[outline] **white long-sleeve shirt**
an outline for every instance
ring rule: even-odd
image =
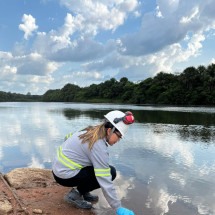
[[[81,132],[77,132],[67,139],[62,145],[62,152],[64,156],[65,156],[74,162],[84,167],[89,166],[93,166],[96,173],[96,177],[106,199],[112,208],[115,209],[121,207],[121,201],[117,197],[115,188],[113,184],[111,174],[107,175],[103,174],[99,175],[99,171],[104,169],[109,170],[109,160],[108,145],[105,139],[100,139],[94,144],[92,149],[90,151],[88,142],[82,144],[79,135],[84,133],[83,131]],[[62,179],[66,179],[71,178],[78,174],[80,170],[79,168],[73,170],[68,167],[60,162],[58,156],[56,156],[53,162],[52,168],[55,175]],[[106,173],[101,171],[100,173]]]

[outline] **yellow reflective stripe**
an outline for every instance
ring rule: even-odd
[[[106,176],[110,176],[112,174],[94,174],[99,177]]]
[[[60,155],[67,161],[75,166],[79,168],[83,168],[83,166],[81,165],[76,163],[65,156],[62,152],[62,148],[60,145]]]
[[[95,173],[95,175],[99,177],[106,176],[110,176],[111,175],[110,172],[110,168],[106,168],[108,169],[94,169]]]
[[[110,170],[110,168],[106,168],[108,169],[94,169],[95,172],[109,172]]]
[[[66,135],[64,139],[65,142],[68,138],[68,135]]]
[[[65,156],[62,152],[62,148],[60,145],[58,152],[59,150],[59,154],[60,160],[64,160],[63,159],[67,161],[69,163],[73,165],[73,166],[75,166],[80,169],[84,167],[83,166],[79,164],[76,163]],[[63,161],[64,163],[66,162],[64,161]],[[67,165],[69,165],[68,163]],[[74,167],[73,168],[76,169]]]
[[[62,164],[71,169],[74,170],[75,168],[71,166],[62,160],[60,156],[59,150],[57,150],[58,159]]]
[[[65,136],[64,140],[66,140],[70,137],[72,137],[72,132],[71,132]]]

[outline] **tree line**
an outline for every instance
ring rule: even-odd
[[[15,101],[24,99],[26,101],[62,102],[106,102],[115,103],[148,104],[184,105],[215,105],[215,64],[208,65],[210,66],[189,67],[179,74],[171,74],[162,72],[158,73],[155,77],[146,79],[135,83],[130,81],[125,76],[118,81],[114,78],[98,84],[93,84],[86,87],[80,87],[80,86],[68,83],[61,89],[49,90],[41,96],[36,96],[15,94],[0,92],[0,101]]]
[[[25,95],[17,93],[6,92],[0,91],[0,102],[27,102],[40,101],[42,100],[42,96],[38,95],[32,95],[29,93],[28,93]]]

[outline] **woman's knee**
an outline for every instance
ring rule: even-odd
[[[116,175],[116,171],[115,167],[111,166],[110,166],[112,178],[112,181],[115,179],[117,174]]]

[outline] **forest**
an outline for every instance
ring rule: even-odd
[[[165,105],[215,105],[215,64],[211,64],[207,66],[191,67],[186,68],[181,74],[173,74],[162,72],[158,73],[155,77],[136,82],[135,83],[130,81],[125,77],[121,78],[119,81],[114,78],[98,84],[93,84],[86,87],[82,87],[69,83],[65,85],[62,89],[50,89],[42,95],[31,95],[29,94],[25,95],[13,93],[8,93],[0,91],[0,102],[7,101],[31,101],[54,102],[80,102],[103,103],[120,103],[150,105],[154,104]]]

